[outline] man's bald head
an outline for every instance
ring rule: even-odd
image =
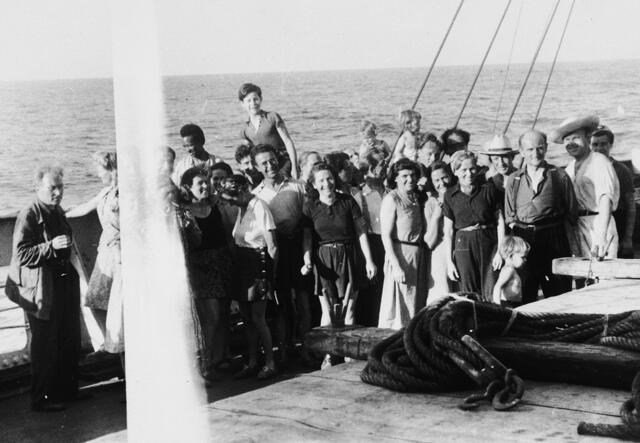
[[[547,144],[547,135],[541,131],[537,130],[530,130],[523,133],[519,138],[519,146],[522,147],[524,142],[530,145],[533,144],[534,146],[537,145]]]
[[[547,150],[547,137],[545,133],[537,130],[529,130],[521,135],[519,138],[519,149],[526,165],[534,167],[539,167],[544,161]]]

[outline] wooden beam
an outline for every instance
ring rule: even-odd
[[[596,345],[569,343],[530,341],[501,338],[494,338],[481,341],[484,346],[507,366],[513,368],[524,377],[537,380],[555,381],[621,389],[629,389],[633,378],[640,369],[640,353]],[[368,328],[358,328],[342,329],[325,327],[312,329],[305,337],[305,346],[314,353],[321,355],[330,354],[362,360],[366,359],[369,351],[379,342],[396,332],[390,329]]]
[[[608,259],[600,261],[577,257],[567,257],[563,258],[554,259],[552,263],[552,273],[559,275],[566,275],[576,277],[589,277],[590,270],[592,275],[601,279],[640,279],[640,259]]]

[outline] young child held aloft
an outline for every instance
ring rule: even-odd
[[[359,159],[363,161],[370,151],[380,152],[384,154],[385,157],[389,156],[391,152],[387,143],[383,140],[377,138],[377,126],[372,122],[368,120],[363,120],[360,125],[360,134],[362,141],[358,150]]]
[[[517,270],[522,267],[526,260],[526,257],[530,249],[530,245],[520,237],[516,236],[506,236],[499,248],[499,252],[504,260],[504,264],[501,270],[498,278],[493,290],[493,302],[506,307],[515,307],[520,305],[522,301],[522,282]]]
[[[420,128],[421,116],[417,111],[409,110],[405,110],[400,113],[399,120],[402,133],[395,147],[393,162],[394,162],[401,158],[407,158],[413,161],[417,161],[418,150],[421,145],[421,139]]]

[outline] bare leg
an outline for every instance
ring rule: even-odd
[[[272,340],[270,331],[266,322],[265,314],[266,308],[266,301],[257,301],[252,303],[251,309],[252,319],[263,346],[265,357],[265,362],[266,366],[275,369]]]
[[[351,325],[355,324],[354,320],[355,316],[355,308],[358,296],[358,291],[353,289],[345,310],[345,314],[344,325]]]
[[[251,368],[257,366],[258,333],[252,317],[252,312],[253,310],[251,305],[256,302],[240,302],[239,307],[245,322],[245,326],[248,343],[249,360],[248,364]]]
[[[102,334],[103,338],[106,336],[106,323],[107,311],[108,310],[91,308],[91,311],[94,318]]]
[[[320,326],[331,326],[331,311],[332,307],[327,297],[324,289],[323,288],[322,293],[319,297],[322,313],[320,324]]]

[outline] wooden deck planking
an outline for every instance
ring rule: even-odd
[[[578,290],[545,299],[519,307],[517,310],[524,312],[545,312],[568,313],[606,313],[610,314],[636,310],[640,310],[640,279],[617,279],[604,281]]]
[[[422,394],[403,394],[364,384],[358,379],[365,362],[353,362],[322,371],[305,375],[238,396],[222,400],[209,405],[209,420],[214,441],[468,441],[474,439],[485,441],[578,441],[576,430],[578,422],[618,423],[617,411],[628,394],[604,389],[540,383],[528,383],[523,403],[511,412],[496,412],[487,405],[476,411],[462,411],[457,408],[458,401],[468,393]],[[607,441],[592,439],[581,437],[579,441]]]

